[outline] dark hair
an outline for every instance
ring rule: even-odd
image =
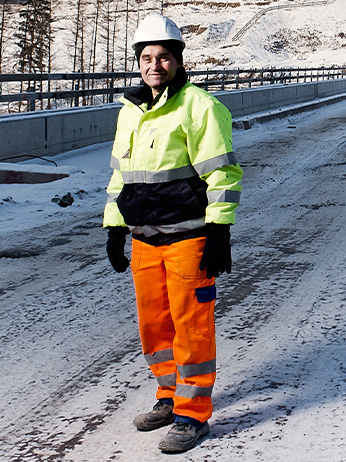
[[[142,42],[137,44],[135,49],[135,53],[138,63],[142,52],[145,47],[149,45],[160,45],[167,49],[175,58],[178,63],[178,64],[182,65],[183,63],[183,57],[182,53],[183,51],[183,47],[182,43],[176,40],[168,40],[166,41],[146,42]]]

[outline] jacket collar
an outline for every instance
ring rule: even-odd
[[[148,107],[150,107],[158,101],[163,93],[167,90],[167,100],[173,96],[186,84],[187,80],[187,75],[185,69],[182,67],[178,68],[175,76],[173,80],[169,82],[168,86],[163,89],[155,99],[154,103],[153,101],[152,92],[150,87],[144,83],[142,86],[124,94],[124,98],[125,98],[136,105],[139,106],[144,103],[148,103]]]

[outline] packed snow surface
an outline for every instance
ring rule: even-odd
[[[222,275],[217,281],[218,298],[216,306],[217,347],[217,379],[213,395],[214,413],[210,420],[211,433],[190,452],[176,456],[162,455],[157,448],[160,438],[168,430],[162,429],[149,433],[138,432],[132,424],[134,415],[150,409],[155,402],[156,385],[141,354],[137,328],[135,299],[131,273],[115,274],[108,262],[105,250],[106,232],[102,227],[102,213],[106,198],[105,188],[112,172],[109,167],[111,142],[94,146],[53,157],[59,169],[71,175],[54,183],[0,185],[1,240],[0,245],[0,368],[1,372],[0,393],[0,460],[6,462],[43,462],[178,461],[345,462],[346,370],[346,313],[345,258],[346,105],[339,103],[321,109],[253,126],[250,130],[234,129],[234,149],[244,170],[243,194],[232,236],[234,267],[231,275]],[[51,200],[69,193],[74,197],[73,205],[63,208]],[[29,169],[47,164],[36,160],[20,163]],[[125,252],[130,256],[130,238]]]

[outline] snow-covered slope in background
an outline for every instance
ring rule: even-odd
[[[333,3],[301,7],[302,1],[287,1],[271,2],[281,6],[290,6],[291,9],[269,10],[254,23],[240,39],[236,41],[231,40],[236,34],[255,14],[268,8],[268,6],[256,6],[244,5],[238,8],[217,7],[206,14],[203,4],[199,7],[189,6],[190,14],[184,14],[180,23],[184,31],[193,29],[191,23],[199,28],[198,31],[205,29],[204,33],[184,34],[187,42],[186,60],[191,67],[202,65],[231,67],[264,66],[315,66],[342,65],[346,60],[346,34],[346,2],[342,0],[337,0]],[[168,12],[179,22],[179,15],[172,10]],[[308,4],[313,2],[304,2]]]
[[[115,71],[124,70],[124,49],[127,23],[128,37],[128,56],[132,56],[130,45],[134,30],[139,20],[146,14],[153,11],[160,12],[174,19],[182,30],[187,46],[185,53],[185,64],[188,69],[224,67],[294,66],[298,67],[313,66],[344,65],[346,61],[346,0],[320,0],[312,1],[290,0],[241,0],[230,2],[225,0],[211,1],[202,1],[198,0],[186,1],[174,0],[166,3],[156,0],[150,0],[139,2],[129,8],[129,14],[126,20],[126,3],[124,0],[112,4],[117,7],[115,29]],[[53,2],[55,20],[53,24],[54,40],[52,49],[53,59],[52,72],[72,72],[73,66],[74,34],[77,2],[70,0],[57,0]],[[3,72],[16,72],[16,40],[13,35],[18,17],[19,4],[13,4],[11,12],[4,53]],[[93,35],[96,0],[85,0],[84,22],[85,26],[85,62],[86,68]],[[106,69],[105,21],[104,8],[102,18],[98,26],[97,59],[95,70],[99,72]],[[268,10],[247,31],[239,40],[233,40],[236,33],[255,15]]]

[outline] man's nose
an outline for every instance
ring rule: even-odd
[[[157,69],[161,67],[160,60],[158,58],[154,58],[152,62],[152,65],[154,69]]]

